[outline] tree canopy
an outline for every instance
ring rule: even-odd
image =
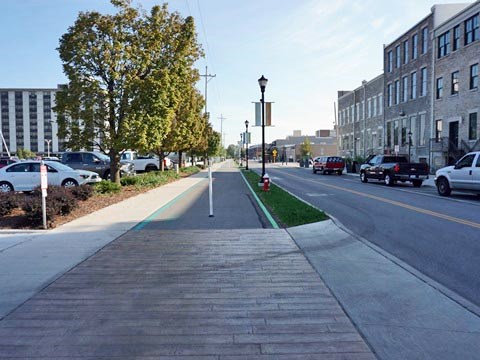
[[[112,180],[119,182],[119,164],[121,152],[127,148],[148,151],[164,147],[166,139],[172,131],[172,123],[180,121],[177,114],[182,113],[182,120],[198,116],[198,109],[203,99],[193,87],[199,75],[192,65],[203,53],[197,41],[193,17],[182,18],[177,12],[170,13],[166,4],[152,7],[149,13],[131,6],[131,0],[110,0],[118,9],[117,14],[101,14],[97,12],[81,12],[75,22],[61,38],[58,50],[69,82],[57,95],[57,110],[60,136],[66,139],[66,146],[72,149],[96,147],[110,156]],[[190,105],[186,113],[181,111],[185,103]],[[188,110],[194,111],[195,115],[189,114]]]

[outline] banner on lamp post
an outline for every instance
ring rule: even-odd
[[[261,109],[261,102],[255,102],[255,126],[261,126],[262,124]],[[271,115],[271,104],[274,102],[265,102],[265,126],[272,126]]]

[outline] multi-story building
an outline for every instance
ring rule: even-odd
[[[337,117],[339,155],[352,158],[360,157],[364,158],[371,154],[383,152],[383,146],[384,130],[383,123],[383,88],[384,82],[382,74],[370,81],[363,81],[361,86],[351,91],[338,91],[338,119]]]
[[[58,127],[56,121],[56,114],[52,109],[55,104],[55,96],[58,89],[0,89],[1,125],[1,131],[7,147],[10,153],[15,153],[20,149],[26,149],[36,153],[42,154],[55,153],[62,150],[62,142],[57,135]],[[0,153],[5,154],[8,153],[3,141],[0,141]]]
[[[434,38],[435,28],[470,5],[468,4],[443,4],[432,6],[430,14],[420,21],[390,44],[384,47],[384,93],[385,103],[385,140],[384,149],[386,153],[399,152],[405,154],[410,153],[412,161],[427,162],[432,165],[432,144],[434,120],[433,95],[435,91],[433,84],[435,75],[434,60],[436,49]]]
[[[479,81],[480,46],[480,27],[479,23],[480,1],[477,1],[435,28],[434,39],[435,48],[434,55],[435,60],[434,64],[435,70],[434,89],[432,93],[434,113],[434,118],[431,145],[433,166],[437,168],[453,162],[460,156],[469,151],[480,150],[480,123],[479,119],[480,104]]]

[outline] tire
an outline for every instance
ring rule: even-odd
[[[149,164],[149,165],[146,166],[145,171],[146,172],[157,171],[157,167],[154,165]]]
[[[14,190],[13,186],[10,183],[6,182],[0,182],[0,193],[2,193],[13,192]]]
[[[368,179],[365,172],[364,171],[360,173],[360,178],[361,182],[366,183],[368,182]]]
[[[391,178],[390,174],[386,173],[388,174],[385,174],[384,181],[387,186],[393,186],[395,183],[395,181]]]
[[[449,196],[451,193],[451,189],[449,183],[447,179],[443,177],[442,177],[437,180],[437,190],[440,196]]]
[[[66,188],[78,186],[78,182],[76,180],[69,178],[70,179],[65,179],[62,183],[62,187],[64,187]]]
[[[412,181],[413,187],[414,187],[418,188],[422,186],[423,181],[421,180],[414,180]]]
[[[315,168],[313,168],[312,172],[313,170],[313,174],[317,174],[315,173],[317,172]]]
[[[106,170],[104,173],[102,178],[105,180],[110,180],[110,170]]]
[[[327,173],[328,172],[324,169],[322,169],[322,175],[326,175]]]
[[[337,173],[340,177],[343,173],[343,171],[342,170],[338,170]]]

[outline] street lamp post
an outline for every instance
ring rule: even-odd
[[[50,139],[45,139],[45,141],[47,144],[47,157],[50,157],[50,143],[53,141]]]
[[[411,152],[412,138],[412,134],[411,130],[409,130],[408,135],[408,161],[411,162]]]
[[[245,156],[246,166],[246,170],[249,170],[248,165],[248,136],[249,138],[248,132],[248,128],[249,122],[247,119],[245,122],[246,130],[246,132],[244,136],[244,138],[246,146]]]
[[[262,75],[260,79],[258,79],[258,81],[261,91],[262,95],[261,102],[261,109],[262,125],[261,123],[262,129],[262,171],[261,180],[259,180],[263,183],[264,182],[265,168],[265,103],[264,96],[265,90],[268,80]]]

